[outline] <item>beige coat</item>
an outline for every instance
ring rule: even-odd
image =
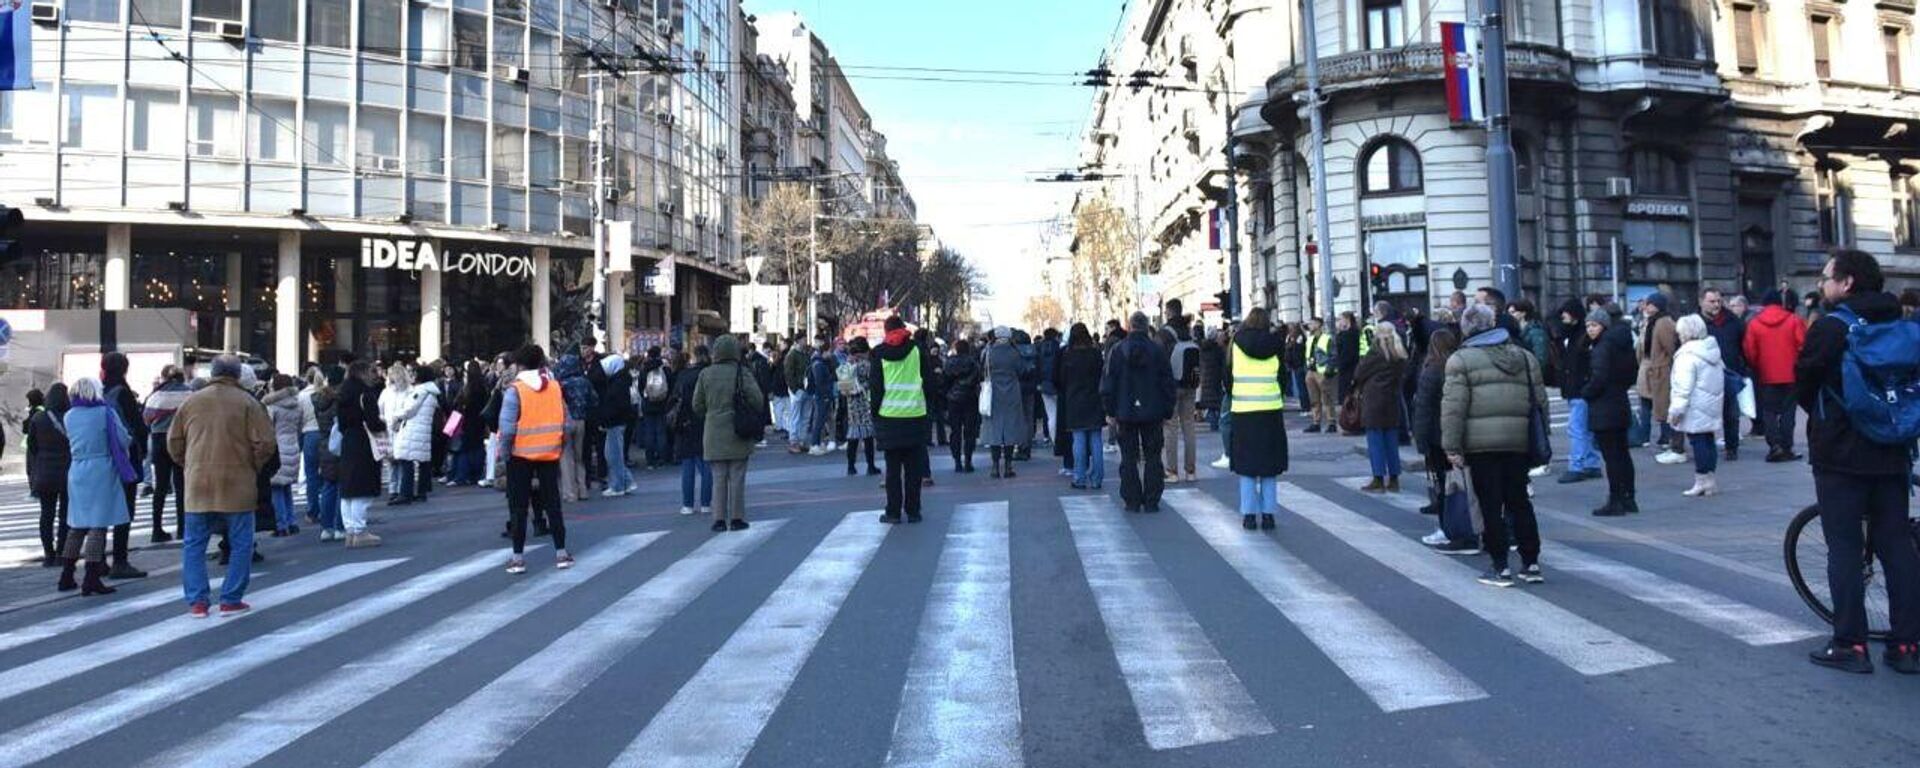
[[[1661,316],[1645,331],[1651,338],[1651,343],[1642,343],[1636,346],[1636,354],[1639,364],[1639,372],[1635,390],[1640,396],[1651,400],[1654,419],[1657,423],[1667,423],[1668,412],[1670,400],[1671,376],[1674,357],[1680,345],[1674,320],[1668,316]]]
[[[233,378],[213,378],[206,387],[190,396],[177,412],[167,435],[170,454],[183,462],[186,485],[183,498],[186,511],[193,513],[231,513],[254,512],[258,501],[258,472],[275,456],[276,444],[272,423],[266,408],[237,386]]]

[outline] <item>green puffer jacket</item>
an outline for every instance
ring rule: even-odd
[[[1441,406],[1442,446],[1447,454],[1464,454],[1506,452],[1524,453],[1528,447],[1529,398],[1545,411],[1547,395],[1539,362],[1520,345],[1509,343],[1506,330],[1496,328],[1471,337],[1447,360]]]
[[[733,405],[736,383],[747,390],[747,396],[751,402],[764,403],[764,396],[750,370],[741,375],[739,344],[733,335],[723,335],[714,341],[712,348],[712,364],[701,371],[691,398],[693,409],[705,419],[703,448],[706,461],[738,461],[750,458],[756,443],[739,437],[733,430]]]

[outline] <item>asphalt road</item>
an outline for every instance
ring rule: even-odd
[[[572,506],[569,527],[578,567],[556,572],[550,547],[531,553],[528,575],[506,575],[501,496],[485,489],[444,491],[432,506],[386,513],[380,549],[344,550],[306,533],[294,541],[263,539],[269,560],[253,583],[249,616],[187,619],[173,574],[126,583],[110,598],[64,599],[0,613],[0,765],[445,765],[836,766],[1902,766],[1920,761],[1920,677],[1840,675],[1805,663],[1823,631],[1784,583],[1778,543],[1786,519],[1812,496],[1804,465],[1728,464],[1721,476],[1730,493],[1702,503],[1680,498],[1688,468],[1658,466],[1638,450],[1644,514],[1623,520],[1588,518],[1602,484],[1539,485],[1548,583],[1500,590],[1472,581],[1483,562],[1424,552],[1418,490],[1384,498],[1353,490],[1367,470],[1348,438],[1297,436],[1278,531],[1241,531],[1231,477],[1205,469],[1200,483],[1171,485],[1162,513],[1130,515],[1118,508],[1113,455],[1105,494],[1072,491],[1039,457],[1010,482],[950,474],[939,457],[925,524],[882,527],[877,477],[844,477],[842,459],[760,454],[750,495],[752,530],[714,535],[704,519],[678,517],[678,473],[642,473],[644,494]]]

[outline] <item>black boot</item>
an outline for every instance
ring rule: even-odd
[[[1001,457],[1002,452],[999,446],[990,448],[990,457],[992,465],[990,477],[994,479],[998,479],[1002,477]]]
[[[101,569],[109,579],[133,579],[144,578],[148,576],[147,572],[138,569],[132,566],[123,554],[115,560],[110,571],[102,564]]]
[[[79,584],[75,579],[77,560],[72,558],[62,558],[62,570],[57,585],[57,590],[62,592],[71,591],[79,588]]]
[[[85,596],[111,594],[117,591],[116,588],[106,585],[102,580],[102,576],[107,574],[108,568],[104,562],[94,561],[86,562],[85,573],[81,586],[81,594]]]
[[[1242,517],[1242,528],[1250,531],[1257,530],[1258,526],[1256,516],[1252,514],[1244,514]]]
[[[1628,493],[1621,499],[1620,504],[1624,512],[1628,514],[1636,514],[1640,512],[1634,493]]]
[[[1260,527],[1265,530],[1272,530],[1276,527],[1277,523],[1275,515],[1271,513],[1263,513],[1261,516]]]

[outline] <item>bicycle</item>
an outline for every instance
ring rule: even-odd
[[[1828,548],[1819,521],[1820,515],[1817,506],[1809,506],[1798,513],[1788,525],[1783,545],[1785,565],[1793,586],[1801,598],[1816,615],[1831,626],[1834,612],[1828,602],[1831,594],[1827,577]],[[1872,554],[1872,540],[1869,532],[1864,562],[1865,605],[1869,640],[1885,641],[1890,630],[1889,604],[1884,579],[1879,578],[1877,563]],[[1909,520],[1916,545],[1920,547],[1920,517]],[[1802,570],[1802,562],[1807,563],[1811,570]]]

